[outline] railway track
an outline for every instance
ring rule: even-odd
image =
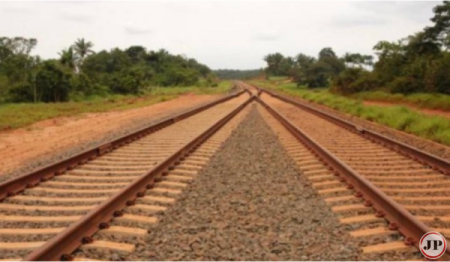
[[[0,260],[117,260],[133,257],[133,253],[145,245],[144,238],[164,217],[164,211],[173,204],[210,158],[248,113],[248,104],[255,99],[259,102],[258,110],[276,134],[301,171],[338,216],[363,251],[357,260],[414,260],[424,258],[417,248],[420,237],[428,231],[434,230],[450,237],[450,196],[446,190],[449,183],[450,163],[446,161],[359,127],[304,104],[265,90],[237,81],[243,91],[166,120],[132,134],[31,173],[0,184]],[[448,260],[450,252],[449,248],[441,259]]]
[[[164,218],[164,211],[175,203],[185,187],[195,179],[199,171],[208,163],[210,158],[231,134],[231,133],[249,112],[249,107],[246,107],[202,144],[164,176],[159,179],[155,184],[154,188],[147,190],[145,196],[137,199],[135,205],[124,208],[122,211],[124,216],[120,217],[114,218],[109,224],[109,228],[104,230],[99,231],[92,237],[93,241],[82,246],[71,255],[76,260],[114,260],[126,258],[129,259],[133,257],[135,251],[145,247],[145,236],[154,228],[158,226],[158,222]],[[138,216],[146,219],[134,220],[128,220],[123,218],[126,216]],[[134,260],[139,260],[139,257],[135,257]],[[124,228],[127,230],[116,230]]]
[[[362,247],[363,255],[361,259],[370,260],[380,257],[384,260],[401,259],[418,259],[423,258],[417,248],[421,236],[429,231],[438,231],[446,237],[450,236],[450,196],[448,192],[450,162],[389,139],[369,130],[365,130],[304,104],[266,90],[259,90],[259,101],[266,110],[260,108],[261,113],[271,125],[290,154],[296,161],[300,170],[306,175],[318,192],[338,215],[342,224],[348,225],[351,234]],[[441,259],[449,260],[449,248]]]
[[[164,205],[170,204],[174,199],[169,196],[176,195],[205,163],[230,131],[242,117],[242,110],[254,99],[247,90],[174,117],[132,134],[31,173],[0,184],[0,253],[0,259],[13,260],[72,260],[71,254],[82,244],[90,244],[89,247],[126,249],[129,245],[112,241],[94,240],[91,236],[101,229],[102,234],[132,236],[141,235],[144,231],[136,225],[154,223],[158,220],[157,215],[165,210]],[[218,131],[220,132],[205,144],[203,142]],[[193,155],[189,154],[199,147]],[[225,132],[221,129],[225,125]]]

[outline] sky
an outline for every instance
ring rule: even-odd
[[[339,56],[347,52],[357,52],[365,54],[373,54],[372,48],[380,40],[394,41],[412,34],[431,24],[429,20],[433,16],[432,8],[441,2],[423,1],[382,2],[378,1],[190,1],[167,1],[125,2],[84,2],[80,1],[62,2],[0,2],[0,36],[37,38],[38,44],[33,53],[44,58],[56,58],[61,50],[67,48],[79,38],[84,38],[94,44],[94,51],[108,50],[115,47],[124,49],[132,45],[141,45],[150,50],[167,49],[170,53],[185,55],[207,65],[213,69],[256,69],[266,66],[263,57],[270,53],[279,52],[285,55],[294,56],[299,53],[316,56],[323,47],[331,47]]]

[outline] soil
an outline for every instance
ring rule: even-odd
[[[0,177],[0,181],[5,176],[9,177],[13,173],[23,173],[74,154],[93,146],[99,145],[120,135],[128,133],[167,117],[218,99],[219,95],[200,95],[187,94],[174,99],[145,107],[121,111],[113,111],[101,113],[92,113],[69,117],[56,118],[42,121],[21,129],[0,132]]]

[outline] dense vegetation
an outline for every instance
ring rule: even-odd
[[[215,75],[221,79],[226,79],[230,80],[235,79],[249,79],[257,77],[261,75],[262,75],[263,71],[261,69],[249,70],[241,70],[223,69],[219,69],[213,71]]]
[[[401,93],[406,94],[419,92],[432,93],[441,93],[450,94],[450,2],[444,2],[433,9],[434,17],[430,19],[434,24],[415,34],[394,42],[381,41],[373,47],[378,59],[374,64],[372,56],[353,53],[348,53],[338,58],[331,48],[325,48],[321,50],[317,58],[301,54],[294,57],[284,57],[281,53],[270,54],[265,57],[267,64],[266,72],[268,76],[291,76],[297,84],[312,87],[324,87],[331,86],[332,91],[344,94],[349,94],[364,91],[379,90],[392,93]]]
[[[0,37],[0,102],[59,102],[73,100],[82,100],[86,97],[93,96],[104,96],[108,94],[141,94],[150,86],[188,86],[200,83],[212,85],[213,77],[210,69],[197,61],[180,55],[172,55],[165,50],[153,51],[147,51],[143,46],[132,46],[124,50],[117,48],[108,51],[104,50],[96,53],[92,50],[93,44],[81,38],[70,47],[61,51],[59,59],[44,60],[30,54],[37,44],[37,40],[20,37],[11,38]]]
[[[347,54],[342,58],[338,58],[333,49],[328,47],[322,49],[319,53],[317,58],[300,53],[295,57],[286,57],[279,53],[271,54],[267,55],[264,59],[267,63],[266,74],[268,76],[290,76],[299,85],[311,87],[323,87],[328,86],[330,80],[336,77],[347,68],[345,66],[370,64],[372,58],[369,56],[364,56],[357,54]]]

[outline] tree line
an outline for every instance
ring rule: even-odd
[[[37,56],[31,55],[32,50],[37,46],[37,40],[33,38],[13,37],[15,38],[0,37],[0,102],[61,102],[76,98],[81,99],[92,95],[103,96],[110,94],[139,94],[143,92],[150,86],[187,86],[196,84],[201,80],[205,80],[209,85],[213,83],[213,74],[209,68],[193,59],[180,55],[174,55],[163,49],[157,51],[149,50],[141,46],[132,46],[124,50],[117,48],[94,52],[92,43],[83,39],[78,39],[74,44],[58,53],[60,58],[44,60]]]
[[[264,72],[260,69],[248,70],[243,70],[223,69],[219,69],[217,70],[213,70],[214,73],[218,78],[223,79],[249,79],[257,77],[262,75],[263,73]]]
[[[394,93],[430,92],[450,94],[450,2],[445,1],[433,8],[434,15],[431,19],[433,25],[425,28],[421,31],[400,40],[391,42],[387,41],[380,41],[373,48],[377,58],[375,62],[373,56],[354,53],[346,53],[343,57],[338,57],[331,48],[325,48],[320,51],[317,58],[301,54],[294,57],[286,57],[279,53],[267,55],[264,59],[267,63],[266,74],[278,76],[290,76],[300,85],[311,87],[326,87],[330,86],[332,91],[340,93],[347,94],[364,91],[379,90]]]

